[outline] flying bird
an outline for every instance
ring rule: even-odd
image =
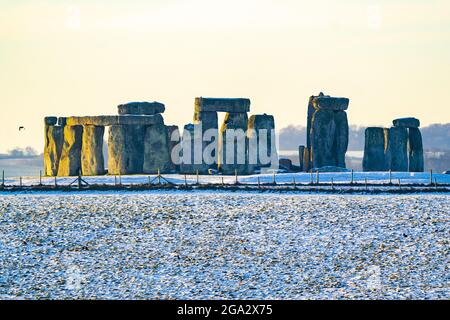
[[[19,131],[24,131],[25,129],[25,127],[24,126],[20,126],[19,129]]]

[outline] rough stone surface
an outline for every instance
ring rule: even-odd
[[[374,127],[370,127],[365,129],[365,145],[363,163],[363,171],[388,171],[390,168],[389,150],[387,142],[389,141],[388,130],[384,128]]]
[[[57,176],[64,139],[64,127],[57,126],[51,125],[45,125],[45,135],[44,158],[44,174],[47,176]],[[46,123],[55,123],[55,121],[46,121]]]
[[[292,160],[286,158],[283,158],[279,159],[279,165],[280,169],[283,169],[290,172],[291,170],[292,172]]]
[[[65,117],[59,117],[58,120],[58,125],[61,126],[66,126],[67,124],[67,118]]]
[[[273,115],[262,114],[264,115],[253,115],[249,118],[247,135],[249,140],[249,153],[248,157],[250,166],[260,167],[270,167],[274,160],[278,160],[278,156],[275,144],[273,140],[274,137],[275,123]],[[259,140],[263,137],[263,141]],[[262,154],[264,158],[260,158]]]
[[[144,152],[144,146],[145,126],[116,125],[109,127],[108,154],[109,154],[108,161],[108,170],[109,174],[114,175],[137,174],[143,172]]]
[[[424,172],[424,155],[422,137],[420,130],[417,128],[410,128],[409,131],[409,172]]]
[[[45,117],[44,120],[44,125],[47,126],[55,126],[57,123],[58,119],[57,117],[49,116],[50,117]]]
[[[83,132],[81,161],[82,165],[82,174],[86,176],[101,175],[105,174],[105,166],[103,152],[104,133],[105,129],[104,127],[94,126],[85,126]]]
[[[153,115],[165,112],[165,108],[164,104],[157,102],[131,102],[126,104],[122,104],[118,106],[118,111],[119,115]]]
[[[323,109],[323,110],[344,111],[348,109],[349,102],[349,98],[342,98],[326,96],[319,96],[314,99],[313,105],[316,110]]]
[[[314,168],[318,168],[326,166],[336,166],[337,162],[336,155],[335,141],[336,133],[336,125],[334,119],[334,112],[330,110],[319,110],[314,113],[312,121],[311,136],[311,152],[312,165]]]
[[[247,113],[227,113],[220,131],[221,133],[220,164],[220,168],[224,174],[230,175],[235,174],[236,170],[238,174],[248,174],[248,169],[247,160],[248,162],[247,153],[248,147],[246,134],[248,126],[248,118]],[[227,143],[234,146],[234,150],[228,151]],[[229,153],[228,158],[231,159],[227,159],[227,153]]]
[[[346,153],[348,148],[349,138],[349,129],[347,116],[346,112],[342,111],[334,112],[334,119],[336,127],[335,140],[335,152],[336,166],[344,168],[346,167],[345,158]]]
[[[313,168],[319,168],[325,166],[330,166],[345,167],[345,156],[348,146],[348,124],[347,115],[344,110],[348,110],[349,99],[332,97],[325,95],[321,92],[318,96],[312,96],[309,98],[307,115],[307,137],[306,148],[304,154],[303,170],[308,171]]]
[[[180,150],[175,148],[180,145],[181,141],[181,137],[180,132],[178,126],[172,125],[168,125],[170,126],[166,126],[168,140],[169,148],[169,152],[171,160],[170,170],[172,171],[177,170],[179,169],[181,161],[181,156],[179,151]]]
[[[170,172],[172,167],[172,163],[170,158],[169,143],[166,126],[164,125],[154,125],[146,128],[144,143],[144,157],[143,172],[148,174],[152,174],[157,173],[159,168],[161,173],[166,173]]]
[[[195,144],[200,143],[202,146],[201,152],[203,153],[208,146],[214,146],[214,150],[218,150],[218,117],[217,112],[196,111],[194,114],[194,124],[197,126],[201,126],[201,130],[202,136],[196,137],[196,141]],[[205,163],[196,165],[196,169],[202,174],[207,174],[209,169],[216,169],[218,161],[218,156],[217,152],[212,152],[211,156],[212,156],[214,160],[211,164]],[[205,134],[208,131],[212,136],[209,142],[202,138],[202,137],[206,137]]]
[[[184,126],[182,141],[182,162],[180,168],[180,172],[187,174],[192,174],[196,172],[196,168],[193,162],[194,160],[194,140],[195,124],[188,124]]]
[[[394,127],[398,127],[415,128],[419,128],[420,126],[420,122],[418,119],[411,117],[407,118],[402,118],[393,120],[393,123]]]
[[[305,150],[306,150],[305,146],[301,145],[299,147],[299,170],[301,171],[305,171]]]
[[[404,127],[393,127],[389,129],[389,146],[391,157],[391,170],[401,172],[408,172],[408,129]]]
[[[76,176],[80,173],[81,169],[81,152],[82,146],[83,126],[64,126],[64,140],[58,172],[58,176]]]
[[[242,113],[246,113],[250,111],[250,100],[245,98],[206,98],[200,97],[195,99],[195,112],[219,112]]]
[[[163,117],[159,114],[154,115],[130,115],[108,116],[96,116],[74,117],[67,117],[67,126],[85,125],[104,126],[124,125],[145,126],[159,124],[163,124]]]

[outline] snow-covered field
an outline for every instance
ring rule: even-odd
[[[450,298],[449,267],[450,195],[364,196],[312,195],[209,192],[154,191],[137,193],[129,192],[0,194],[0,299],[22,298],[193,299],[237,299],[372,298],[393,299]]]
[[[440,174],[433,173],[430,178],[430,173],[393,172],[390,178],[389,172],[355,172],[353,175],[353,181],[357,183],[365,183],[366,179],[368,183],[375,184],[391,183],[398,184],[399,179],[402,185],[409,184],[429,184],[432,179],[432,183],[445,184],[450,184],[450,175]],[[317,177],[317,174],[303,173],[288,173],[275,175],[275,181],[279,184],[295,182],[299,184],[306,184],[312,181],[316,183],[318,178],[320,183],[331,183],[332,179],[335,184],[344,183],[348,183],[352,181],[352,172],[344,172],[342,173],[320,173]],[[156,175],[129,175],[120,177],[109,176],[83,177],[84,180],[91,184],[96,184],[113,185],[120,182],[127,185],[134,184],[144,184],[149,183],[149,178],[153,183],[157,183]],[[234,184],[237,179],[233,176],[209,175],[201,175],[199,178],[199,184],[205,184],[212,183],[219,184],[223,183],[228,184]],[[258,174],[260,175],[238,176],[238,182],[244,184],[257,184],[259,179],[260,183],[272,183],[274,180],[274,174]],[[197,182],[197,175],[190,175],[170,174],[164,174],[163,177],[172,183],[177,184],[193,184]],[[27,186],[40,184],[39,177],[22,177],[22,183]],[[58,185],[68,185],[74,181],[75,177],[65,178],[58,177],[57,180]],[[20,185],[20,177],[14,177],[5,179],[5,185]],[[52,185],[56,182],[54,178],[43,178],[41,182],[45,185]],[[160,180],[164,183],[166,181]]]

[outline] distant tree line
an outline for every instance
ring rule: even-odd
[[[5,154],[0,154],[0,159],[13,159],[30,158],[34,158],[38,156],[39,156],[39,154],[34,148],[30,147],[25,147],[27,148],[15,148],[11,150],[10,150]]]

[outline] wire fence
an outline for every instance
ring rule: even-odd
[[[280,174],[275,172],[271,175],[258,175],[249,180],[247,176],[239,176],[236,171],[234,176],[200,175],[198,171],[192,174],[162,175],[158,169],[157,174],[145,176],[120,175],[96,177],[84,177],[80,174],[76,177],[44,177],[41,170],[38,178],[25,178],[6,179],[4,170],[0,186],[1,191],[36,190],[113,190],[126,189],[130,190],[157,189],[212,189],[237,190],[241,189],[264,190],[293,190],[316,191],[368,191],[373,192],[387,190],[402,191],[429,191],[433,190],[450,191],[450,178],[439,181],[431,170],[424,179],[423,173],[421,179],[405,179],[394,177],[392,170],[386,173],[386,179],[372,179],[367,177],[356,177],[355,172],[341,173],[337,174],[316,172],[303,173],[298,176],[287,174]]]

